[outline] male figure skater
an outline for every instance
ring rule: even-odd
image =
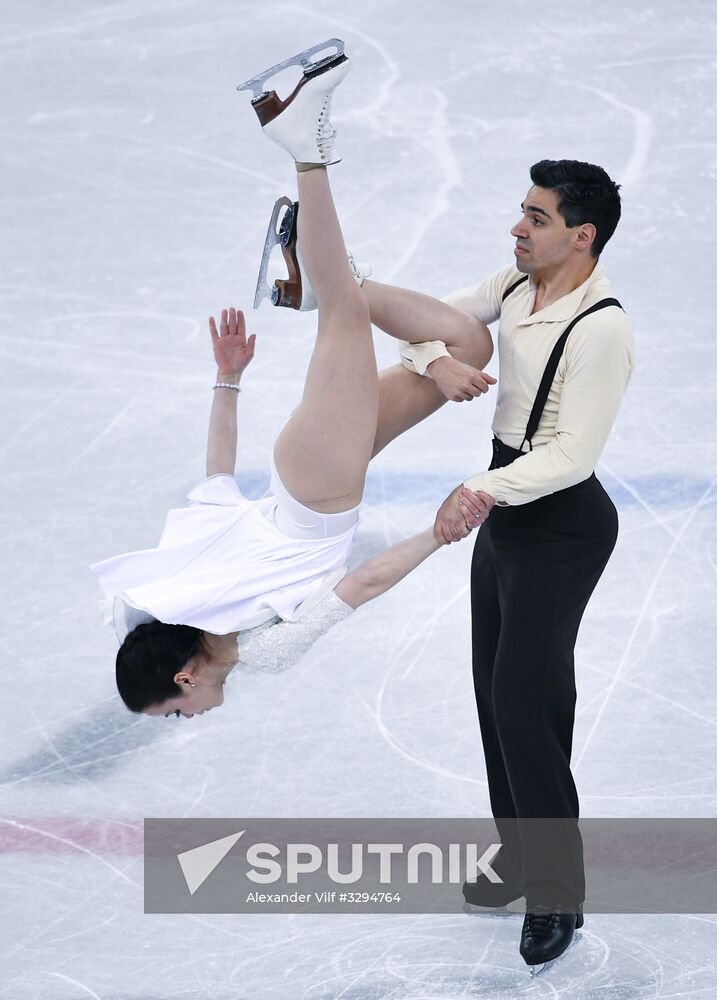
[[[381,372],[378,432],[372,454],[450,400],[468,400],[488,391],[492,379],[479,370],[492,351],[486,324],[499,319],[500,384],[493,424],[493,457],[489,471],[469,476],[450,493],[437,513],[435,530],[447,542],[458,541],[482,524],[475,543],[471,580],[474,683],[493,814],[503,843],[494,865],[503,882],[466,882],[463,892],[468,902],[496,908],[526,895],[527,907],[519,951],[533,969],[562,955],[583,922],[584,879],[578,798],[570,767],[575,700],[574,647],[585,607],[613,551],[618,532],[617,511],[593,471],[612,427],[633,368],[633,336],[619,302],[613,298],[598,258],[621,218],[619,188],[601,167],[573,160],[541,161],[530,168],[531,187],[521,207],[522,217],[513,228],[515,263],[477,285],[440,299],[368,280],[351,264],[368,300],[371,322],[402,341],[401,364]],[[275,304],[312,309],[308,286],[284,302],[277,286]],[[302,267],[289,237],[283,241],[297,275]],[[536,830],[535,819],[559,820]]]
[[[620,218],[619,188],[599,166],[564,159],[538,162],[529,171],[532,183],[513,229],[515,264],[441,302],[364,279],[372,322],[396,336],[431,329],[430,343],[402,345],[402,364],[434,385],[423,390],[424,417],[448,399],[467,400],[487,390],[473,368],[452,357],[441,341],[441,328],[499,321],[499,390],[493,424],[493,458],[489,471],[469,476],[443,501],[435,525],[448,541],[457,540],[483,522],[475,543],[471,579],[474,683],[492,807],[503,845],[494,865],[504,882],[494,885],[484,877],[463,887],[468,902],[497,908],[525,895],[527,902],[520,952],[532,969],[562,955],[583,921],[584,880],[578,798],[570,767],[575,700],[574,648],[583,611],[613,550],[618,532],[617,511],[593,472],[613,424],[633,368],[633,344],[630,326],[597,261]],[[560,818],[543,837],[521,819]],[[396,406],[408,410],[416,404],[407,394]]]

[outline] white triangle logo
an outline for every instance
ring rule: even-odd
[[[186,881],[189,892],[193,895],[241,837],[245,831],[240,832],[181,853],[177,857]]]

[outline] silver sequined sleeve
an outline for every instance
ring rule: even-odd
[[[287,669],[299,661],[319,637],[335,624],[348,617],[354,610],[331,590],[320,602],[296,621],[283,621],[277,618],[264,624],[240,633],[238,640],[240,664],[245,664],[254,669],[271,672],[279,672]]]

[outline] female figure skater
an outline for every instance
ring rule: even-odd
[[[439,538],[431,527],[393,546],[348,574],[346,565],[355,535],[368,463],[376,452],[445,401],[430,381],[414,379],[399,365],[378,377],[367,301],[350,268],[327,177],[335,133],[328,119],[331,94],[350,67],[344,54],[308,66],[292,96],[281,102],[274,92],[252,102],[266,133],[291,153],[297,166],[299,204],[297,248],[303,279],[311,284],[319,306],[318,331],[301,401],[281,431],[274,448],[269,495],[255,502],[242,496],[234,478],[237,436],[237,404],[241,377],[254,355],[255,337],[246,338],[244,315],[233,308],[222,311],[219,331],[212,316],[209,323],[217,374],[209,428],[206,477],[188,493],[189,506],[170,512],[157,548],[118,556],[93,565],[106,596],[113,601],[114,626],[121,644],[115,665],[119,695],[132,712],[193,717],[223,703],[223,683],[237,662],[273,671],[284,669],[301,657],[318,636],[362,604],[385,592],[438,548],[469,534],[470,528]],[[492,341],[486,327],[480,336],[468,338],[463,328],[449,344],[451,354],[481,370],[492,354]],[[413,395],[402,391],[409,382]]]

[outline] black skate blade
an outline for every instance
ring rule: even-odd
[[[252,103],[263,96],[268,92],[264,86],[265,81],[276,75],[285,69],[294,65],[301,66],[305,75],[311,75],[327,68],[331,63],[345,60],[343,39],[331,38],[289,58],[275,65],[240,85],[235,88],[239,91],[250,89],[254,92]],[[328,48],[333,47],[336,51],[331,55],[320,60],[312,61],[311,56]]]
[[[578,932],[576,932],[567,948],[559,955],[555,958],[543,963],[530,966],[530,974],[532,978],[546,974],[568,955],[571,950],[582,940],[582,935]]]

